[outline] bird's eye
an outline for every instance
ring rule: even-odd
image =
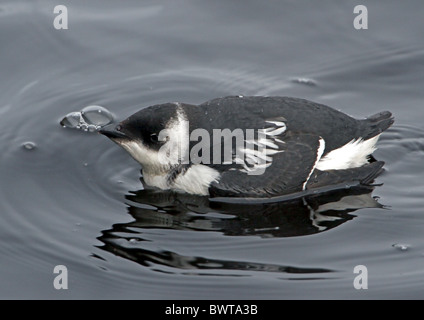
[[[154,133],[150,135],[150,138],[152,142],[158,142],[158,135]]]
[[[116,131],[121,131],[122,130],[122,126],[121,125],[117,125],[116,127]]]

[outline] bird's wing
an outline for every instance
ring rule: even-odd
[[[247,157],[245,163],[236,167],[231,166],[226,170],[221,170],[221,176],[218,182],[213,182],[210,187],[209,190],[212,197],[268,197],[293,193],[304,190],[307,182],[311,175],[324,150],[324,145],[323,141],[319,136],[310,134],[302,134],[289,132],[283,137],[285,139],[274,142],[278,148],[274,148],[270,145],[264,152],[256,154],[257,164]]]

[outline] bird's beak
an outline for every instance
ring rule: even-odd
[[[99,130],[99,133],[102,134],[111,139],[114,140],[128,139],[128,136],[123,133],[123,132],[116,130],[116,126],[117,125],[114,124],[106,126]]]

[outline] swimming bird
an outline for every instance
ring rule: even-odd
[[[147,185],[161,189],[211,197],[264,198],[319,191],[325,189],[346,188],[359,185],[369,185],[382,171],[384,162],[375,160],[372,154],[376,149],[376,144],[382,132],[390,127],[394,121],[391,113],[386,111],[358,120],[328,106],[303,99],[287,97],[243,96],[229,96],[208,101],[199,105],[180,103],[165,103],[144,108],[118,124],[109,125],[99,131],[126,150],[142,167],[143,180]]]

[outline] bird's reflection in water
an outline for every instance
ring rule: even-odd
[[[213,202],[206,197],[193,196],[185,194],[152,190],[148,189],[132,192],[126,196],[129,214],[135,219],[131,222],[113,225],[111,229],[103,231],[99,239],[103,244],[100,248],[119,256],[136,262],[144,266],[162,266],[188,270],[242,270],[276,272],[303,274],[325,273],[333,271],[325,268],[306,268],[290,266],[213,259],[181,255],[170,250],[152,249],[152,240],[145,236],[146,232],[153,229],[164,229],[198,231],[213,231],[230,236],[256,236],[262,238],[304,236],[326,231],[336,227],[354,218],[353,212],[358,209],[365,208],[381,208],[382,206],[371,196],[372,188],[361,189],[357,188],[328,193],[289,201],[263,204],[257,203],[242,204]]]

